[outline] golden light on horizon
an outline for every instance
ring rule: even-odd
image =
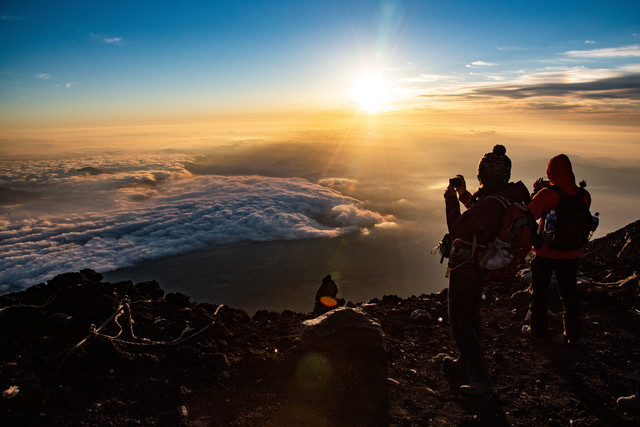
[[[376,113],[388,110],[392,99],[392,84],[379,75],[373,74],[369,74],[361,76],[355,80],[350,94],[350,99],[356,103],[360,111],[368,113]]]

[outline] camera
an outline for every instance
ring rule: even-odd
[[[450,186],[457,188],[461,186],[462,184],[461,178],[457,177],[453,178],[450,178],[449,181]]]

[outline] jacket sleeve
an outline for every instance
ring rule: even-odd
[[[447,225],[450,235],[452,230],[452,226],[461,215],[460,210],[460,204],[458,200],[457,196],[452,196],[448,197],[445,197],[445,204]]]
[[[549,188],[544,188],[538,192],[534,195],[531,201],[527,206],[536,220],[544,216],[552,209],[554,209],[557,204],[559,197],[556,192]]]
[[[459,197],[460,202],[468,209],[470,208],[470,205],[472,197],[471,193],[468,190]]]

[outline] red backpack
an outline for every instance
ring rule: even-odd
[[[517,271],[525,263],[525,258],[530,251],[532,246],[539,238],[537,232],[538,225],[527,207],[522,202],[512,202],[506,198],[496,195],[486,196],[496,199],[501,203],[505,210],[501,226],[496,237],[488,244],[484,252],[480,254],[478,264],[484,270],[486,279],[490,282],[507,283],[513,280]]]

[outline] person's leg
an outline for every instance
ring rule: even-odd
[[[486,365],[479,333],[479,307],[481,299],[483,284],[482,279],[476,275],[465,274],[461,272],[455,271],[451,273],[449,289],[449,321],[457,345],[460,352],[461,359],[471,383],[490,383],[490,375]]]
[[[564,334],[569,341],[576,341],[580,339],[581,332],[580,311],[580,304],[578,296],[576,279],[578,266],[578,259],[570,259],[568,260],[554,260],[554,267],[564,308]]]
[[[480,310],[484,285],[484,281],[478,277],[474,290],[471,311],[471,318],[474,330],[474,345],[476,357],[470,360],[468,365],[469,379],[470,383],[490,383],[490,374],[486,363],[482,346],[482,324],[480,316]]]
[[[530,308],[531,316],[530,322],[532,335],[542,336],[546,333],[548,321],[548,313],[549,287],[553,271],[552,260],[544,257],[536,256],[532,261],[531,265],[532,281],[532,292]]]

